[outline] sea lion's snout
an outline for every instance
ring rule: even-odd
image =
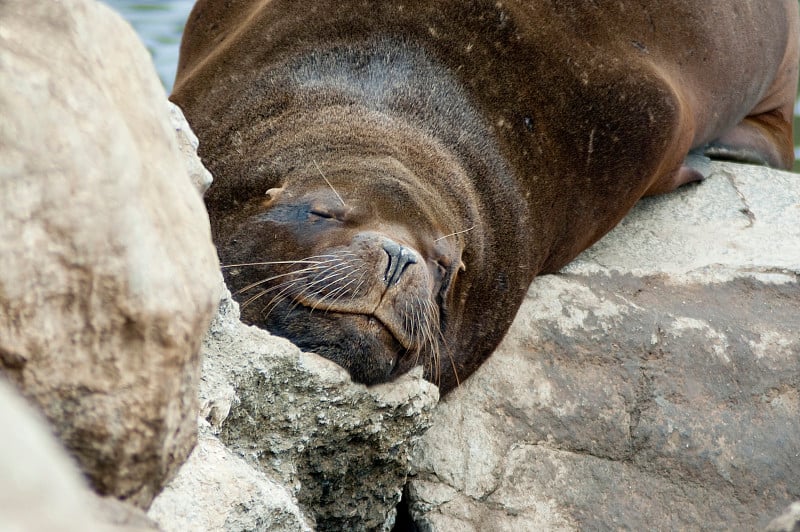
[[[387,286],[392,286],[397,284],[408,266],[417,263],[416,253],[408,248],[402,246],[391,240],[387,240],[383,245],[384,250],[388,256],[388,265],[383,280]]]

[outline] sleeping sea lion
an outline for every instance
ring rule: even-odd
[[[476,369],[503,338],[535,274],[555,272],[616,225],[640,197],[669,191],[702,176],[682,163],[690,149],[789,169],[793,161],[791,122],[798,67],[798,4],[796,0],[621,0],[556,1],[430,0],[423,2],[344,0],[301,3],[285,0],[199,1],[192,11],[183,38],[173,100],[182,107],[201,142],[200,153],[216,180],[205,197],[227,282],[241,304],[242,317],[344,366],[356,380],[368,384],[387,381],[419,364],[445,394]]]

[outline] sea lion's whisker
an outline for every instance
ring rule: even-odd
[[[319,173],[334,193],[341,203],[344,208],[346,205],[344,201],[338,192],[333,186],[324,174],[318,164],[317,164],[316,160],[312,159],[312,161]]]
[[[452,354],[451,349],[440,329],[439,329],[438,333],[441,343],[442,348],[446,353],[450,361],[453,372],[456,382],[456,387],[460,386],[460,380],[454,358]]]
[[[265,305],[261,312],[263,314],[265,310],[269,309],[264,317],[264,321],[266,321],[271,313],[277,306],[282,301],[288,297],[286,294],[294,288],[297,288],[297,284],[305,278],[302,279],[290,280],[280,284],[273,288],[282,287],[281,291],[274,295],[272,299]]]
[[[435,354],[436,350],[430,335],[430,326],[428,317],[429,313],[425,305],[423,305],[421,300],[418,298],[418,304],[417,309],[419,326],[420,342],[420,353],[426,353],[430,363],[432,373],[438,372]]]
[[[336,277],[329,277],[325,280],[331,279],[329,283],[315,291],[311,296],[315,298],[319,296],[319,300],[311,305],[312,312],[318,308],[321,304],[325,303],[327,298],[346,289],[345,288],[357,280],[354,278],[349,278],[355,271],[350,271]],[[338,283],[342,283],[349,279],[349,281],[343,285],[339,286],[332,291],[327,293],[324,293],[328,288]]]
[[[449,349],[445,349],[445,351],[447,355],[451,365],[456,382],[456,387],[460,386],[460,379],[455,362],[455,360],[452,354]]]
[[[415,340],[416,345],[414,349],[414,353],[415,357],[414,359],[413,366],[419,365],[420,358],[423,351],[423,347],[420,341],[415,338],[419,334],[418,330],[413,332]],[[410,322],[416,327],[419,323],[422,318],[419,316],[418,311],[419,310],[416,305],[412,305],[410,315]],[[405,303],[408,305],[408,302]]]
[[[315,271],[318,268],[314,267],[310,267],[296,270],[273,276],[254,282],[236,291],[233,295],[238,295],[264,283],[277,279],[288,276],[301,274]]]
[[[339,302],[340,299],[346,295],[346,290],[342,290],[325,308],[324,313],[326,313]],[[362,270],[362,273],[358,280],[356,287],[351,291],[353,294],[357,294],[360,288],[363,284],[366,278],[368,272]],[[327,295],[333,295],[333,293]]]
[[[309,259],[301,259],[299,260],[273,261],[269,261],[246,263],[228,264],[219,266],[223,269],[236,267],[255,266],[279,265],[286,264],[317,264],[321,261],[313,261]]]
[[[296,284],[300,279],[291,279],[265,289],[261,291],[257,294],[251,297],[240,305],[240,309],[243,309],[256,300],[269,293],[279,288],[284,287],[290,288]]]
[[[417,359],[418,360],[421,352],[424,350],[424,339],[419,339],[420,335],[424,333],[423,325],[422,321],[423,317],[420,310],[417,306],[412,306],[410,316],[410,334],[414,340]]]
[[[416,309],[412,306],[409,312],[409,303],[407,299],[405,302],[405,311],[403,314],[404,327],[407,331],[413,342],[415,355],[414,366],[418,362],[421,350],[420,343],[417,338],[417,332],[416,327],[418,320],[415,311]]]
[[[428,346],[431,352],[435,352],[436,348],[431,327],[431,311],[429,305],[423,305],[420,310],[422,327],[421,331],[422,335],[422,341],[425,346]]]
[[[294,260],[268,261],[220,265],[222,269],[237,267],[254,266],[282,265],[285,264],[322,264],[339,260],[343,256],[357,256],[356,254],[348,250],[337,250],[336,252],[328,254],[316,255]]]
[[[270,291],[271,289],[268,288],[263,290],[252,296],[244,302],[240,304],[240,310],[243,310],[255,301],[259,299]]]
[[[417,303],[416,307],[419,312],[419,318],[423,341],[423,345],[430,343],[431,347],[429,355],[431,370],[431,372],[437,376],[437,386],[440,373],[437,351],[432,342],[430,342],[430,319],[429,321],[430,311],[429,302],[426,298],[424,300],[417,295],[416,298]]]
[[[346,283],[338,287],[334,290],[324,295],[318,303],[319,304],[325,303],[328,298],[334,297],[334,300],[328,304],[325,310],[326,311],[338,301],[346,292],[347,288],[355,282],[363,280],[363,272],[362,277],[357,280],[354,276]],[[350,276],[356,272],[356,270],[347,273],[345,277],[342,281],[347,280]]]
[[[304,280],[308,277],[301,277],[296,279],[289,279],[282,282],[266,289],[261,292],[260,295],[263,295],[267,293],[277,290],[281,291],[273,297],[273,299],[264,307],[271,305],[273,301],[278,298],[282,298],[285,293],[294,288]]]
[[[441,385],[442,374],[441,359],[441,350],[440,345],[437,341],[437,338],[443,338],[439,324],[439,307],[428,299],[421,299],[417,297],[422,316],[421,321],[424,327],[421,332],[422,338],[421,342],[428,347],[428,353],[431,377],[437,386]]]
[[[416,304],[412,306],[413,317],[413,321],[415,324],[415,335],[418,346],[416,349],[416,363],[418,362],[421,355],[425,350],[426,339],[425,336],[425,316],[424,309],[421,308],[420,303],[420,298],[416,296]]]
[[[327,288],[338,282],[348,278],[353,269],[349,271],[341,271],[351,266],[349,261],[336,265],[321,272],[322,277],[314,281],[303,286],[301,291],[296,296],[296,302],[289,310],[294,310],[300,303],[299,299],[302,297],[309,297],[313,298],[318,296]],[[323,283],[328,283],[313,292],[309,292],[312,287]],[[312,307],[312,311],[317,307],[320,302],[318,302]]]
[[[302,284],[310,279],[308,275],[285,281],[260,293],[258,297],[277,289],[281,290],[265,305],[261,312],[265,321],[279,303],[286,298],[286,294],[295,289],[299,290],[292,296],[295,301],[289,310],[293,310],[300,304],[297,299],[307,293],[312,286],[328,281],[327,285],[322,287],[310,295],[314,296],[324,291],[326,287],[347,278],[352,272],[342,272],[345,268],[352,267],[353,260],[342,261],[340,257],[357,256],[349,251],[342,251],[335,254],[326,255],[323,257],[335,257],[335,260],[324,261],[319,264],[336,262],[335,265],[322,268],[317,265],[288,273],[297,275],[303,273],[309,274],[317,272],[321,277],[308,284]],[[267,311],[265,316],[263,311]]]
[[[352,291],[355,296],[357,296],[361,287],[363,286],[365,280],[366,280],[368,273],[366,270],[363,270],[360,278],[358,283],[354,289]]]
[[[442,236],[438,238],[433,241],[434,243],[449,237],[469,232],[476,228],[476,224],[466,229],[458,231]]]
[[[258,313],[263,316],[265,320],[270,314],[282,301],[286,300],[290,296],[284,295],[286,291],[282,291],[272,297],[269,302],[264,305]]]
[[[351,266],[351,261],[335,260],[337,261],[331,261],[335,263],[333,264],[322,267],[318,266],[313,267],[312,269],[316,274],[317,276],[321,276],[324,281],[325,276],[326,277],[331,274],[337,273]]]
[[[327,313],[333,307],[348,293],[347,288],[349,286],[354,282],[357,282],[356,287],[350,292],[355,294],[363,283],[366,276],[366,272],[362,271],[360,276],[357,281],[354,277],[349,282],[324,296],[323,300],[333,297],[333,300],[328,303],[324,311]],[[356,271],[355,269],[353,272],[348,273],[348,276]]]
[[[251,263],[254,265],[277,264],[312,264],[312,266],[280,274],[263,279],[250,284],[236,291],[233,295],[235,296],[252,289],[260,285],[283,277],[297,275],[310,272],[319,269],[319,265],[334,262],[338,262],[341,260],[335,255],[319,255],[295,261],[276,261],[269,263]],[[251,299],[244,302],[240,308],[244,308],[253,300]],[[316,261],[310,261],[314,258],[325,258],[328,260]],[[258,297],[260,297],[265,292],[261,292]],[[345,256],[350,253],[344,253]]]
[[[431,347],[432,355],[435,359],[437,371],[437,382],[441,383],[441,357],[439,345],[436,340],[436,336],[443,338],[439,324],[438,316],[439,314],[439,307],[426,298],[425,305],[428,312],[426,312],[426,334]]]
[[[319,271],[320,275],[326,275],[340,272],[349,268],[351,272],[357,270],[353,265],[353,261],[348,260],[344,261],[339,260],[335,265],[331,266],[327,266],[324,268],[315,268]]]
[[[258,299],[264,295],[267,291],[268,290],[262,290],[257,294],[253,296],[244,302],[240,304],[240,310],[242,310],[248,306],[254,301]]]

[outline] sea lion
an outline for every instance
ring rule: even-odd
[[[796,0],[599,0],[578,2],[458,0],[399,2],[339,0],[300,4],[286,0],[199,1],[191,13],[182,42],[173,100],[182,108],[201,141],[200,154],[216,178],[206,197],[215,239],[230,288],[241,303],[243,318],[347,367],[355,380],[368,384],[387,381],[420,363],[445,394],[475,370],[503,338],[535,274],[557,271],[613,227],[643,195],[666,192],[702,176],[682,164],[689,150],[699,149],[789,169],[793,159],[791,120],[798,71],[798,5]]]

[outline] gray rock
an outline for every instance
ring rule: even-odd
[[[391,529],[395,511],[410,468],[410,448],[429,425],[433,407],[438,399],[438,389],[423,379],[420,371],[415,371],[394,383],[370,388],[351,382],[345,370],[324,358],[301,352],[289,342],[238,322],[238,306],[227,296],[220,305],[220,313],[212,324],[204,345],[204,368],[200,390],[202,414],[227,447],[262,473],[286,487],[299,501],[306,515],[313,519],[317,530],[356,530]]]
[[[673,194],[642,201],[620,226],[557,275],[537,277],[505,341],[482,368],[440,404],[414,458],[419,471],[408,487],[410,512],[422,530],[492,530],[729,529],[760,529],[800,494],[800,289],[800,175],[716,162],[705,170],[712,175],[700,185],[686,187]]]
[[[197,387],[200,373],[199,346],[217,301],[219,272],[204,207],[190,180],[168,118],[165,95],[147,53],[131,28],[105,5],[90,0],[4,0],[0,6],[0,230],[0,370],[41,409],[99,492],[125,498],[145,507],[190,451],[196,439]]]

